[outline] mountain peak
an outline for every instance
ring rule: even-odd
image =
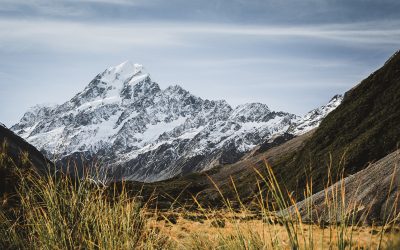
[[[143,65],[138,63],[132,63],[134,62],[127,60],[129,61],[125,61],[115,66],[108,68],[108,71],[121,74],[122,73],[133,73],[134,75],[143,71]]]
[[[126,61],[118,65],[111,67],[107,69],[101,74],[101,78],[103,82],[111,84],[111,85],[123,83],[128,80],[130,80],[131,84],[138,82],[138,80],[142,80],[147,77],[149,77],[149,75],[145,70],[142,64],[134,63],[130,61]]]
[[[337,94],[335,95],[330,99],[329,103],[334,102],[338,100],[339,100],[343,99],[343,95],[341,94]]]
[[[118,65],[109,68],[108,71],[116,73],[121,74],[127,73],[135,75],[139,73],[145,73],[141,71],[145,70],[144,69],[142,64],[134,63],[128,60],[129,61],[125,61]]]

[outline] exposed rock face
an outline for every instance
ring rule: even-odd
[[[373,222],[380,222],[384,221],[388,218],[392,218],[400,212],[400,150],[397,150],[363,170],[340,181],[334,184],[325,190],[321,191],[306,199],[296,204],[301,216],[304,221],[323,222],[334,223],[341,222],[344,218],[348,220],[354,216],[356,220],[369,224]],[[295,214],[295,207],[291,206],[285,213],[289,212]]]
[[[293,134],[289,133],[284,133],[284,134],[273,137],[267,141],[261,144],[259,148],[257,149],[255,153],[261,153],[266,151],[272,148],[282,144],[285,142],[290,140],[294,138],[295,137]]]
[[[150,182],[166,179],[181,174],[203,171],[218,165],[236,162],[246,152],[275,135],[287,132],[296,135],[303,133],[318,125],[321,119],[341,101],[336,101],[327,108],[317,109],[303,118],[288,113],[271,111],[265,104],[257,103],[246,104],[233,108],[224,100],[205,100],[191,94],[179,86],[171,86],[162,90],[158,84],[152,81],[142,65],[126,62],[117,66],[109,68],[94,78],[84,90],[65,103],[54,106],[37,106],[26,112],[18,124],[14,125],[11,129],[41,150],[51,159],[64,161],[72,156],[76,159],[80,153],[88,160],[96,159],[101,167],[100,172],[113,179],[125,179]]]

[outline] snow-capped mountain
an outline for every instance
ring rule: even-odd
[[[265,104],[257,103],[246,104],[233,108],[224,100],[206,100],[193,95],[179,86],[172,86],[162,89],[153,81],[142,65],[125,62],[117,66],[109,68],[94,78],[85,89],[63,104],[52,106],[35,106],[26,112],[18,124],[14,125],[11,129],[41,150],[51,159],[61,160],[80,153],[84,154],[88,159],[97,159],[101,164],[100,171],[115,179],[125,179],[150,182],[170,178],[180,174],[203,171],[211,168],[216,165],[235,162],[248,151],[274,135],[287,132],[298,135],[316,127],[324,116],[340,104],[341,98],[311,112],[302,118],[288,113],[271,111]]]
[[[332,111],[338,106],[340,105],[343,100],[343,95],[335,95],[329,102],[329,103],[313,110],[312,110],[302,117],[298,117],[298,119],[294,121],[293,120],[293,125],[288,129],[288,133],[292,134],[296,136],[303,134],[317,127],[322,120],[328,114]]]

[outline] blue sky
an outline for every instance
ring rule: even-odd
[[[311,0],[266,0],[262,1],[230,0],[209,1],[171,0],[167,1],[155,0],[74,0],[58,1],[40,0],[34,1],[0,0],[0,121],[9,126],[17,122],[29,106],[41,103],[63,103],[85,87],[96,74],[109,67],[127,60],[143,64],[154,80],[164,87],[174,84],[179,84],[196,95],[211,99],[225,99],[234,106],[245,102],[264,102],[273,109],[300,114],[325,103],[336,93],[343,93],[382,65],[388,57],[400,48],[400,1],[392,0],[369,1]]]

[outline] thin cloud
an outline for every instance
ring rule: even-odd
[[[72,18],[95,18],[96,16],[101,18],[101,12],[97,8],[99,5],[112,6],[119,8],[146,6],[150,4],[144,0],[66,0],[60,1],[38,0],[29,1],[23,0],[2,0],[0,6],[0,11],[7,13],[18,13],[22,14],[22,17],[28,16],[53,17],[60,18],[60,17],[69,19]]]
[[[153,46],[162,47],[174,45],[179,45],[179,41],[166,30],[150,29],[135,25],[130,26],[124,25],[99,25],[88,23],[67,22],[53,21],[28,21],[2,20],[0,23],[0,45],[7,50],[11,47],[18,49],[30,48],[32,46],[41,46],[47,49],[51,49],[55,50],[59,49],[72,52],[87,51],[102,52],[110,52],[123,50],[127,47],[140,46]]]
[[[307,58],[289,57],[285,56],[276,57],[276,56],[268,58],[262,57],[246,57],[234,58],[212,59],[204,59],[188,60],[185,64],[190,64],[194,66],[199,66],[204,67],[210,65],[220,67],[242,66],[245,65],[280,65],[285,66],[298,65],[302,65],[303,67],[326,68],[343,68],[350,64],[356,64],[356,66],[362,67],[354,61],[348,59],[346,60],[342,59],[342,60],[337,59],[335,60],[324,60],[321,58]]]
[[[216,38],[227,39],[232,36],[236,36],[251,40],[252,38],[263,39],[306,39],[329,40],[355,46],[375,46],[382,47],[388,45],[400,45],[400,21],[388,22],[304,26],[261,26],[225,25],[206,23],[160,23],[156,22],[140,23],[100,23],[42,20],[28,20],[0,19],[0,43],[3,49],[16,48],[27,48],[26,44],[48,48],[75,51],[119,51],[128,47],[139,46],[152,47],[181,46],[190,46],[196,43],[196,38],[212,40]]]

